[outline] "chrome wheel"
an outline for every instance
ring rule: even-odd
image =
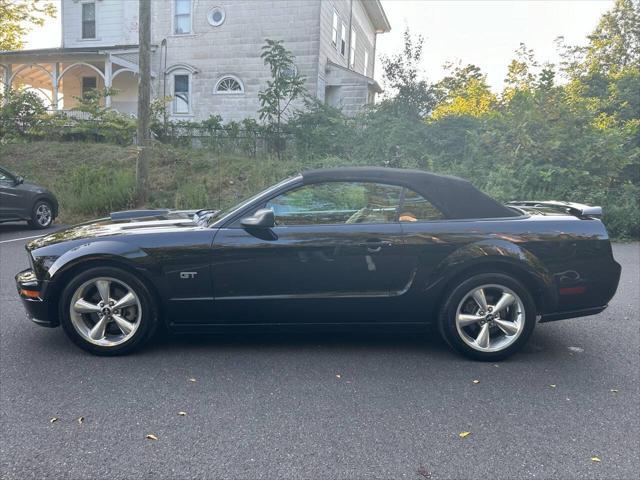
[[[114,278],[106,277],[100,277],[89,280],[76,289],[71,299],[70,306],[70,317],[72,325],[84,340],[98,346],[110,347],[122,344],[132,337],[140,325],[142,314],[141,302],[133,289],[123,282]]]
[[[496,284],[488,284],[475,288],[466,294],[458,306],[456,313],[456,328],[462,340],[473,349],[483,352],[497,352],[505,349],[515,342],[524,330],[526,314],[522,300],[515,292],[504,286]]]
[[[45,203],[40,203],[37,207],[35,213],[35,219],[38,224],[42,227],[47,227],[52,221],[52,213],[51,209],[49,205]]]

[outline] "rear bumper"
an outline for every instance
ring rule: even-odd
[[[19,272],[15,277],[16,285],[18,292],[26,311],[27,315],[32,321],[38,325],[46,327],[55,327],[59,324],[57,318],[51,314],[50,304],[39,295],[43,290],[42,282],[38,281],[33,271],[29,269]]]

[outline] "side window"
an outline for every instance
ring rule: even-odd
[[[14,182],[13,178],[7,173],[0,169],[0,185],[7,186],[13,186]]]
[[[434,206],[427,200],[419,194],[408,189],[405,189],[403,201],[401,203],[399,211],[399,222],[410,222],[436,220],[445,219],[445,216]]]
[[[397,222],[398,209],[402,187],[373,183],[349,182],[328,182],[318,184],[308,185],[285,193],[267,202],[266,208],[270,208],[274,211],[277,225],[303,225],[388,223]]]

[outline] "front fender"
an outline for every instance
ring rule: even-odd
[[[141,269],[140,265],[145,263],[144,260],[148,255],[143,250],[125,242],[110,240],[104,240],[90,243],[83,243],[67,251],[55,259],[52,264],[48,266],[46,274],[47,280],[52,281],[59,277],[65,272],[79,264],[87,261],[96,260],[105,260],[124,264],[137,269]]]
[[[460,247],[443,259],[433,271],[431,288],[443,287],[466,271],[484,271],[495,269],[523,276],[527,284],[535,287],[539,292],[537,296],[542,311],[546,311],[557,303],[557,294],[554,284],[553,276],[539,258],[522,246],[515,243],[500,239],[479,241]]]

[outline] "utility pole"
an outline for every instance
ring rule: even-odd
[[[151,0],[139,0],[139,74],[137,116],[137,138],[138,154],[136,166],[137,194],[139,204],[144,204],[148,198],[148,164],[150,141],[150,117],[151,55],[150,48],[151,26]]]

